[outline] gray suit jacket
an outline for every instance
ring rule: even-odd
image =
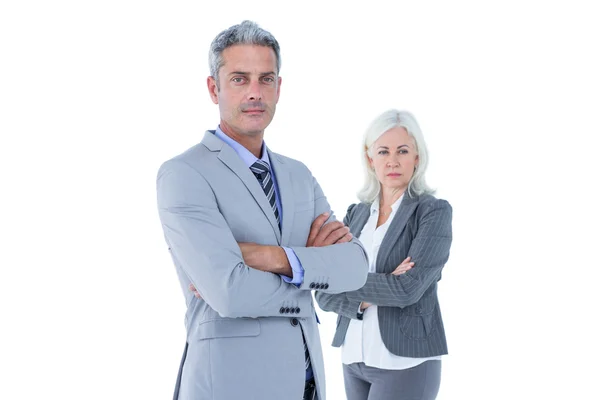
[[[447,354],[447,344],[437,294],[437,283],[441,278],[441,272],[448,259],[452,238],[452,208],[448,202],[429,195],[410,197],[406,194],[403,199],[400,208],[391,223],[381,245],[376,262],[376,273],[369,273],[366,284],[360,289],[339,294],[333,294],[322,291],[316,292],[316,299],[321,309],[338,313],[337,327],[332,346],[338,347],[342,345],[351,319],[356,319],[358,307],[362,301],[378,305],[378,318],[382,340],[388,350],[394,354],[407,357],[426,357]],[[355,237],[359,236],[370,215],[370,204],[360,203],[349,207],[344,223],[349,226],[352,233]],[[403,275],[395,276],[390,274],[409,255],[416,265]]]
[[[320,400],[325,398],[325,382],[323,360],[311,289],[317,287],[322,288],[324,293],[338,293],[359,289],[366,280],[368,265],[364,250],[358,241],[319,248],[304,248],[313,219],[331,209],[320,187],[307,168],[302,163],[269,151],[272,168],[277,180],[282,202],[281,233],[269,203],[258,181],[234,150],[208,130],[201,143],[163,164],[158,172],[157,185],[159,215],[187,305],[186,319],[187,343],[174,397],[183,400],[211,399],[216,400],[259,399],[263,400],[302,399],[305,378],[303,333],[307,341]],[[237,241],[289,247],[295,251],[305,271],[303,284],[299,288],[285,282],[278,275],[253,269],[245,265]],[[196,299],[187,287],[192,282],[203,298]]]

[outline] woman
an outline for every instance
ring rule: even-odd
[[[362,243],[369,257],[370,269],[366,284],[359,290],[334,295],[317,292],[316,299],[323,310],[339,313],[333,346],[341,348],[346,395],[349,400],[374,400],[435,399],[439,389],[441,373],[441,355],[447,354],[447,345],[437,295],[437,283],[441,278],[441,271],[448,259],[452,236],[451,223],[452,209],[447,201],[434,198],[425,181],[428,154],[420,128],[411,113],[391,109],[374,120],[364,136],[364,165],[366,172],[366,181],[358,196],[362,203],[350,205],[344,222]]]

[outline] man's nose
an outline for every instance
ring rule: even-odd
[[[260,83],[257,81],[251,81],[248,87],[248,100],[254,101],[258,101],[262,100],[262,93]]]

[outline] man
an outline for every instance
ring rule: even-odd
[[[325,399],[325,376],[315,310],[310,290],[317,289],[331,294],[359,289],[366,281],[368,266],[365,251],[340,222],[335,221],[323,192],[311,173],[302,163],[271,152],[263,142],[264,131],[273,118],[281,87],[279,45],[273,36],[251,21],[245,21],[218,34],[211,46],[209,60],[211,74],[206,81],[211,98],[220,109],[220,123],[215,131],[207,131],[199,144],[163,164],[159,170],[157,184],[159,213],[164,232],[187,303],[186,323],[187,342],[178,377],[174,398],[181,400],[211,399],[216,400],[253,399],[268,400]]]

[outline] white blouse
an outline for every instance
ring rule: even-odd
[[[342,364],[349,364],[362,362],[371,367],[395,370],[411,368],[428,360],[440,360],[441,356],[421,358],[405,357],[394,355],[385,347],[380,335],[377,306],[373,305],[364,310],[363,320],[352,319],[348,328],[342,348]],[[379,198],[372,203],[370,217],[362,230],[359,238],[367,253],[369,261],[369,273],[376,273],[376,261],[380,246],[392,220],[397,212],[402,201],[403,195],[392,205],[392,212],[385,223],[377,228],[377,223],[379,215]]]

